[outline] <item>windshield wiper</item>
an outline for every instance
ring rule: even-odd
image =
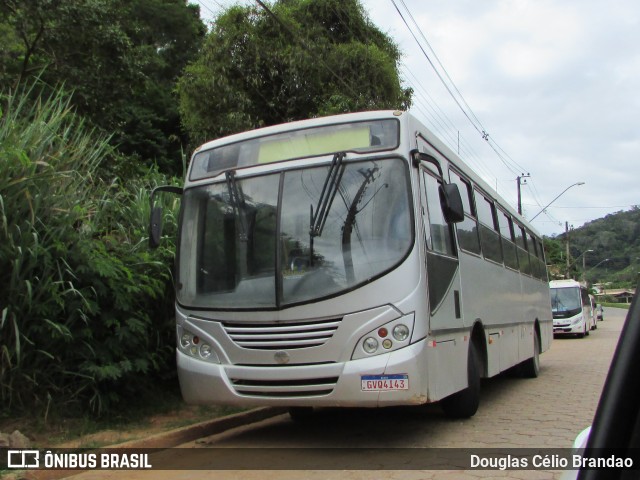
[[[324,183],[323,188],[314,213],[313,205],[310,206],[310,234],[311,238],[321,235],[329,213],[339,187],[345,168],[343,164],[343,160],[346,156],[346,152],[335,153]]]
[[[233,208],[234,214],[239,219],[240,228],[240,232],[239,236],[240,240],[244,242],[248,241],[248,232],[247,234],[248,227],[244,212],[246,208],[246,203],[244,194],[241,187],[236,180],[234,170],[225,172],[225,176],[229,198],[229,202]]]
[[[352,283],[355,277],[353,266],[353,262],[351,254],[351,235],[353,230],[356,225],[356,215],[365,208],[381,189],[389,185],[385,184],[376,191],[367,203],[358,209],[358,206],[363,198],[369,184],[377,180],[376,174],[379,170],[378,166],[373,168],[361,169],[357,171],[363,176],[363,180],[349,207],[342,231],[342,250],[345,267],[345,272],[348,284]]]
[[[345,168],[343,161],[346,156],[345,152],[339,152],[334,155],[321,192],[315,211],[313,205],[310,206],[310,265],[313,266],[313,245],[315,237],[321,236],[335,197],[339,189],[340,184]]]

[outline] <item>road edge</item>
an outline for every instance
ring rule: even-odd
[[[288,409],[284,407],[264,407],[216,418],[155,434],[148,437],[100,447],[100,449],[167,449],[208,436],[224,432],[232,429],[261,421],[286,413]],[[83,473],[88,470],[35,470],[11,473],[6,477],[1,477],[9,480],[55,480],[74,477]]]
[[[152,448],[161,449],[174,447],[178,445],[192,441],[204,436],[208,436],[223,432],[237,427],[254,423],[279,415],[286,413],[289,409],[282,407],[264,407],[255,409],[209,420],[160,433],[144,438],[106,446],[101,448],[129,448],[133,449]]]

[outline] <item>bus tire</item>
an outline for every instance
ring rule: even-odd
[[[469,348],[468,367],[468,387],[445,398],[441,402],[444,413],[450,418],[468,418],[474,415],[477,411],[479,405],[480,395],[480,377],[482,369],[480,356],[475,342],[471,341]]]
[[[524,361],[520,365],[520,372],[523,377],[528,378],[536,378],[539,376],[540,366],[539,360],[540,350],[540,340],[537,329],[534,328],[534,353],[532,357]]]

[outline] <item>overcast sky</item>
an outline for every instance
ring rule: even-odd
[[[591,220],[640,204],[640,36],[640,0],[430,0],[394,0],[443,78],[449,76],[489,136],[490,142],[486,141],[466,117],[441,82],[390,0],[363,0],[363,4],[375,24],[394,39],[404,54],[401,72],[404,82],[415,90],[413,113],[454,150],[458,150],[458,131],[461,156],[513,206],[517,204],[517,176],[523,172],[532,175],[522,187],[524,217],[530,219],[570,185],[581,181],[586,184],[571,187],[532,223],[543,234],[554,235],[565,231],[565,221],[576,228]],[[192,0],[200,4],[204,17],[234,2],[227,0]],[[413,25],[409,11],[420,29]],[[437,58],[446,71],[439,68]]]

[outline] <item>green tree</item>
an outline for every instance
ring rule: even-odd
[[[358,0],[280,0],[270,7],[264,5],[231,7],[218,16],[196,61],[188,66],[178,85],[182,118],[192,139],[198,142],[253,128],[324,115],[354,111],[381,109],[406,109],[410,106],[412,91],[402,87],[398,74],[400,53],[394,42],[371,23]]]
[[[19,83],[30,82],[37,76],[52,86],[64,83],[66,88],[74,91],[73,101],[78,113],[111,135],[112,142],[123,154],[159,164],[163,169],[179,172],[181,168],[181,147],[185,140],[180,124],[176,100],[173,96],[174,84],[184,67],[197,53],[206,30],[199,16],[199,8],[182,0],[0,0],[0,12],[4,20],[0,21],[0,89],[15,88]]]

